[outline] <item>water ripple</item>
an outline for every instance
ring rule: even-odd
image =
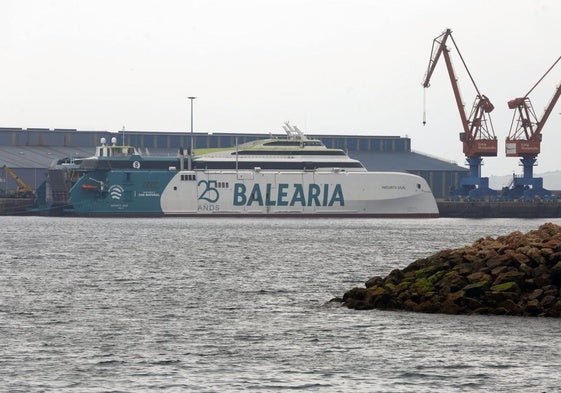
[[[316,392],[374,392],[557,391],[561,346],[558,320],[477,316],[453,316],[385,311],[356,312],[327,301],[374,275],[382,275],[441,249],[466,245],[481,237],[537,228],[539,220],[297,220],[82,219],[41,217],[0,217],[0,225],[11,230],[0,242],[0,379],[9,392],[145,392],[160,391],[227,392],[297,390]]]

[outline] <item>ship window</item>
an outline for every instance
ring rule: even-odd
[[[270,146],[300,146],[300,141],[292,141],[281,140],[277,141],[274,141],[263,143],[263,145]]]
[[[177,190],[177,186],[175,186],[173,188],[175,192]]]
[[[417,188],[420,189],[421,189],[421,184],[417,183]]]
[[[192,174],[182,174],[181,177],[181,181],[195,181],[196,179],[196,175]]]

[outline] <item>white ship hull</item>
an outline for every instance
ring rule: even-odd
[[[295,216],[357,216],[380,217],[435,217],[439,215],[436,202],[428,185],[424,179],[412,174],[391,172],[299,171],[186,171],[178,172],[169,182],[159,197],[161,210],[164,215],[185,216],[232,216],[239,215],[258,216],[262,215]]]

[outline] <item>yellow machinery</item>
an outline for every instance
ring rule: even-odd
[[[14,196],[18,198],[33,198],[34,194],[33,189],[22,180],[16,173],[11,170],[8,166],[4,165],[1,169],[2,169],[9,175],[14,179],[18,186],[17,190],[14,191]]]

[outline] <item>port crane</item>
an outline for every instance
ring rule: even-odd
[[[509,133],[506,139],[505,148],[507,157],[519,157],[523,169],[523,173],[522,177],[513,176],[512,185],[510,189],[505,190],[509,198],[513,198],[527,200],[532,200],[536,198],[550,198],[551,192],[543,188],[543,178],[538,178],[533,176],[533,168],[536,164],[537,157],[540,152],[542,137],[542,131],[549,117],[561,94],[561,84],[556,87],[553,97],[545,109],[541,119],[538,118],[530,100],[529,95],[535,88],[555,66],[561,59],[561,55],[533,87],[523,97],[519,97],[508,101],[508,108],[515,110],[512,121]]]
[[[433,40],[431,55],[428,66],[422,85],[427,89],[430,85],[430,80],[440,56],[444,57],[463,129],[459,135],[470,170],[469,175],[460,180],[460,189],[453,193],[455,197],[474,199],[480,199],[497,195],[496,191],[489,188],[489,179],[481,177],[482,156],[497,156],[497,142],[489,113],[495,108],[487,96],[481,94],[452,36],[452,31],[448,29]],[[450,49],[446,46],[448,39],[451,40],[473,84],[477,93],[472,109],[468,118],[461,97],[456,75],[453,68],[450,55]],[[427,123],[424,119],[423,124]]]

